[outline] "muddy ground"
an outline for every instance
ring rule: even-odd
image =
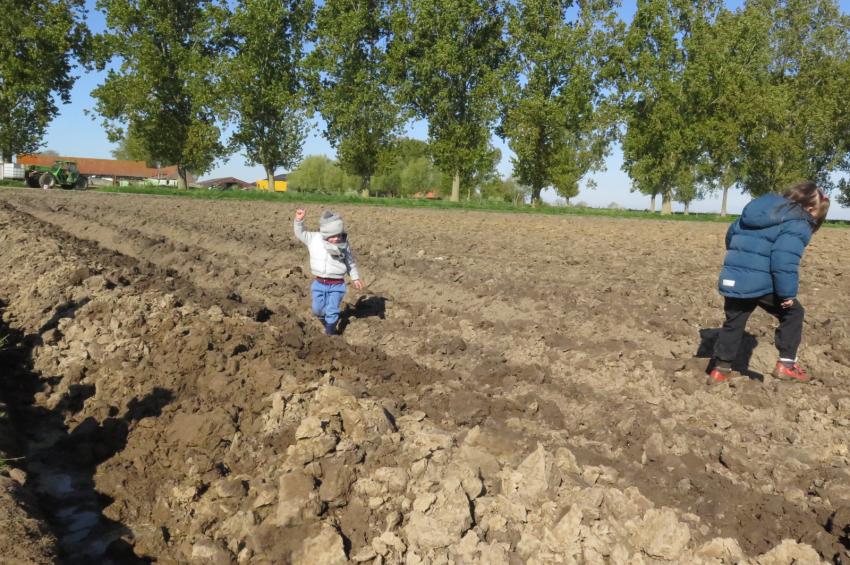
[[[811,386],[773,380],[772,319],[755,313],[733,384],[707,387],[703,370],[723,305],[714,288],[723,253],[725,225],[357,207],[341,207],[368,288],[348,293],[341,339],[324,336],[309,313],[307,252],[292,234],[293,204],[223,202],[55,191],[3,190],[0,194],[0,290],[4,343],[0,456],[10,459],[0,477],[0,508],[19,513],[18,528],[0,533],[0,555],[15,547],[22,562],[78,561],[125,563],[646,563],[850,563],[850,319],[849,230],[825,229],[815,237],[804,259],[800,299],[808,310],[801,360],[818,378]],[[307,222],[314,230],[321,208],[309,207]]]

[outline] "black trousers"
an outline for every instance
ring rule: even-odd
[[[757,298],[743,299],[726,297],[724,307],[726,319],[719,333],[714,350],[714,358],[718,361],[730,363],[736,359],[748,319],[757,306],[779,319],[779,325],[775,333],[775,343],[781,358],[790,359],[796,359],[797,351],[801,341],[804,316],[805,311],[802,305],[795,299],[792,306],[787,309],[780,306],[781,300],[774,293]]]

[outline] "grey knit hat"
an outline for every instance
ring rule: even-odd
[[[345,232],[343,220],[340,215],[329,210],[325,210],[320,217],[320,232],[323,238],[327,239],[329,237],[342,234]]]

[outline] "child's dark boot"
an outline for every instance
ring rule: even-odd
[[[328,335],[339,335],[337,328],[337,324],[335,323],[326,323],[325,326],[325,334]]]
[[[707,384],[718,384],[728,382],[732,379],[732,370],[731,363],[720,361],[716,361],[713,368],[710,372],[707,380]]]

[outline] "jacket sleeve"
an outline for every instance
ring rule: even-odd
[[[737,230],[740,220],[738,219],[731,223],[727,231],[725,241],[725,246],[727,251],[729,250],[731,242],[732,237]]]
[[[799,284],[799,266],[804,250],[811,238],[811,227],[807,221],[803,220],[783,221],[780,233],[772,247],[771,256],[771,273],[773,280],[775,294],[782,299],[793,298],[797,296]]]
[[[299,221],[297,219],[294,223],[294,232],[296,237],[306,245],[309,245],[311,240],[314,238],[317,232],[309,232],[304,229],[304,224],[303,220]]]
[[[353,254],[349,245],[345,250],[345,262],[348,268],[348,272],[352,280],[359,280],[360,276],[356,262]]]

